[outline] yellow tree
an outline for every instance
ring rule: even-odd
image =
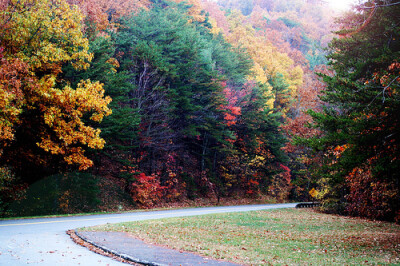
[[[178,3],[182,3],[182,2],[186,4],[190,7],[188,11],[188,15],[192,16],[195,21],[202,22],[205,20],[205,15],[203,11],[203,7],[201,1],[199,0],[172,0],[172,2]]]
[[[234,45],[246,48],[254,62],[253,70],[254,78],[257,82],[265,84],[267,88],[267,96],[272,96],[271,100],[268,102],[268,106],[272,108],[276,100],[278,100],[273,92],[274,89],[268,81],[274,78],[279,74],[283,76],[284,80],[287,84],[289,93],[291,98],[295,97],[297,90],[303,83],[303,71],[300,66],[296,66],[293,60],[286,54],[281,52],[263,35],[257,35],[255,31],[251,25],[245,23],[245,17],[238,11],[233,11],[229,18],[230,29],[230,33],[227,37],[227,40]]]
[[[2,164],[10,164],[20,168],[24,162],[50,167],[51,160],[58,158],[69,164],[78,165],[80,169],[86,169],[94,163],[84,155],[84,147],[89,147],[95,149],[101,149],[104,144],[104,140],[100,138],[100,130],[85,124],[84,117],[95,122],[100,122],[104,116],[111,114],[111,110],[107,106],[112,100],[108,97],[104,97],[104,91],[100,83],[87,80],[82,82],[74,89],[69,86],[62,86],[58,76],[64,64],[70,64],[77,69],[87,69],[92,56],[88,51],[88,40],[84,38],[82,31],[82,15],[76,6],[71,6],[63,0],[10,0],[0,12],[0,45],[1,49],[0,58],[0,148],[2,152],[0,159]]]

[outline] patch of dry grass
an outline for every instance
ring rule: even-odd
[[[174,218],[107,225],[85,230],[121,231],[130,233],[135,237],[145,240],[146,242],[166,246],[174,249],[190,251],[211,257],[249,265],[260,265],[264,264],[277,265],[383,265],[400,265],[400,226],[395,224],[343,217],[318,213],[311,210],[297,209],[282,209],[277,210],[221,214],[179,218]]]

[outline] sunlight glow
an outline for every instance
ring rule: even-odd
[[[340,12],[349,10],[351,7],[353,5],[357,3],[357,0],[327,0],[327,1],[331,7],[337,11],[341,11]]]

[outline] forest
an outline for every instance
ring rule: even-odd
[[[81,0],[0,0],[0,217],[148,208],[207,198],[219,203],[221,199],[249,199],[267,198],[275,202],[296,201],[319,201],[324,212],[400,222],[400,94],[400,2],[388,0],[366,0],[344,13],[337,13],[322,0]]]

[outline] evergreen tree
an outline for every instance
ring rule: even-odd
[[[135,15],[122,21],[123,28],[118,32],[116,37],[118,49],[117,53],[121,54],[120,62],[123,69],[129,70],[133,77],[131,81],[135,88],[132,95],[141,118],[140,136],[138,145],[147,154],[147,160],[140,163],[147,173],[151,173],[164,168],[166,161],[161,158],[169,153],[185,150],[198,158],[203,170],[206,151],[196,151],[198,147],[208,143],[206,149],[215,144],[228,133],[218,120],[223,116],[218,107],[224,103],[220,81],[224,76],[239,76],[243,79],[244,74],[249,69],[244,62],[244,56],[237,53],[223,40],[221,36],[214,37],[206,27],[208,23],[189,23],[190,17],[185,15],[186,5],[163,2],[154,5],[152,9],[147,11],[142,11]],[[240,64],[244,65],[240,68],[236,68]],[[161,159],[156,162],[156,157]]]
[[[89,68],[85,71],[78,71],[66,65],[63,70],[63,79],[65,83],[75,84],[82,79],[88,79],[97,80],[104,84],[105,94],[113,99],[110,105],[112,110],[112,114],[104,119],[101,125],[102,136],[106,141],[105,148],[100,152],[92,153],[98,160],[95,170],[102,172],[103,159],[117,163],[121,166],[129,164],[129,160],[127,158],[131,155],[133,147],[133,140],[137,138],[139,121],[139,115],[133,104],[131,94],[133,90],[133,86],[129,81],[131,76],[127,71],[120,68],[119,63],[115,57],[115,40],[109,37],[96,36],[97,32],[87,37],[91,40],[89,50],[94,56]],[[120,176],[120,171],[117,170],[116,176]]]
[[[400,207],[399,178],[400,169],[399,156],[399,140],[400,98],[398,92],[399,88],[400,30],[400,6],[393,1],[369,1],[357,7],[357,11],[347,15],[340,20],[343,29],[339,33],[342,37],[331,42],[330,64],[335,72],[334,76],[323,76],[328,87],[321,98],[326,104],[322,113],[311,112],[315,125],[323,131],[323,135],[309,140],[310,146],[323,155],[315,173],[323,187],[319,196],[339,211],[346,211],[350,214],[382,219],[393,219],[398,216]]]

